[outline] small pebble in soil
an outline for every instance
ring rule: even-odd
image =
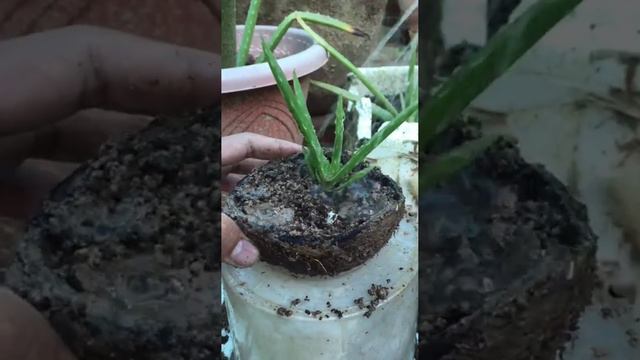
[[[283,307],[279,307],[276,312],[277,312],[278,315],[283,316],[290,317],[293,313],[293,311],[289,309]]]
[[[331,308],[331,304],[328,300],[326,303],[327,308]]]
[[[291,306],[296,306],[301,303],[301,300],[298,298],[295,299],[291,301]]]

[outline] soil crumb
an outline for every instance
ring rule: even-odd
[[[276,311],[277,314],[281,316],[290,317],[293,313],[293,311],[289,309],[283,307],[279,307]]]
[[[364,305],[362,298],[357,299],[355,302],[359,307],[363,306],[367,308],[367,310],[363,316],[369,318],[377,308],[381,301],[385,300],[388,295],[389,288],[382,285],[371,284],[371,287],[367,291],[371,298],[372,297],[368,304]]]

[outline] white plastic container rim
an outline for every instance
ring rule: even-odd
[[[327,52],[310,37],[304,30],[295,28],[290,28],[284,38],[292,37],[305,49],[277,60],[288,80],[292,80],[294,71],[298,77],[302,77],[311,73],[319,69],[328,62],[329,58]],[[244,91],[276,85],[276,83],[268,64],[264,63],[255,64],[239,67],[222,69],[221,75],[222,93],[224,94]],[[277,26],[261,25],[257,25],[255,29],[254,35],[261,32],[272,34],[275,30]],[[244,25],[238,25],[237,30],[244,29]]]

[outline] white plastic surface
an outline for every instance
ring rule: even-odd
[[[417,276],[418,253],[416,223],[410,219],[404,219],[397,232],[379,254],[362,266],[333,278],[323,277],[297,277],[283,269],[261,262],[250,269],[242,270],[223,265],[222,273],[225,290],[227,310],[234,339],[234,354],[238,360],[285,359],[322,359],[333,360],[370,359],[408,360],[413,358],[418,301]],[[366,305],[372,298],[368,293],[371,284],[391,287],[388,298],[380,303],[368,318],[364,316],[367,309],[360,309],[353,301],[362,297]],[[293,312],[290,316],[278,315],[277,310],[280,306]],[[342,318],[331,312],[334,308],[344,312]],[[304,312],[322,311],[321,317],[308,314]],[[296,306],[290,305],[296,298],[302,301]]]

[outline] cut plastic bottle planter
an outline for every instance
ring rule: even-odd
[[[417,207],[411,179],[417,179],[417,127],[413,129],[414,124],[407,123],[384,142],[371,154],[370,160],[399,184],[405,197],[406,213],[396,232],[378,254],[362,265],[333,277],[320,276],[312,277],[294,275],[283,268],[260,262],[249,269],[237,269],[223,264],[222,272],[224,300],[229,320],[230,334],[235,360],[285,359],[327,359],[336,360],[367,359],[409,360],[414,358],[418,304],[418,222]]]

